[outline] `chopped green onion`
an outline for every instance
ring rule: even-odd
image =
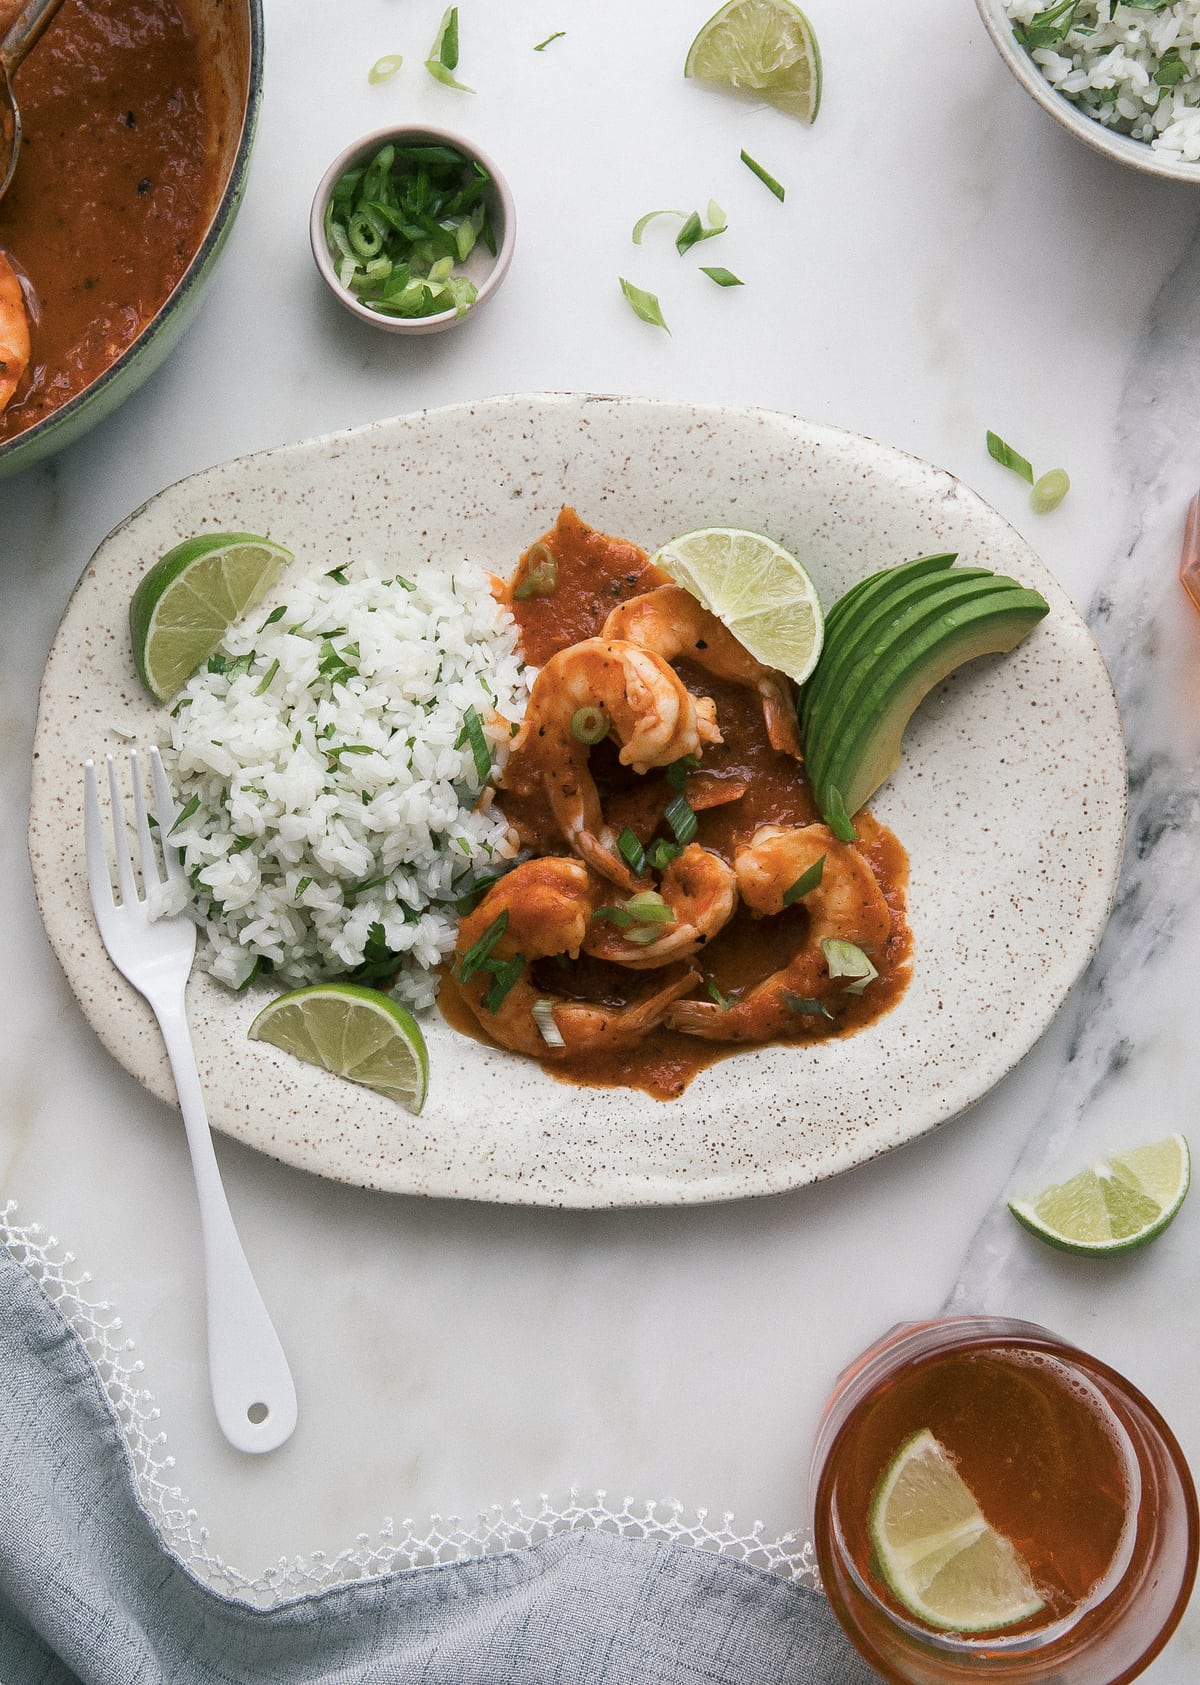
[[[1038,478],[1032,489],[1030,501],[1034,512],[1042,514],[1051,512],[1059,506],[1069,491],[1070,483],[1066,470],[1055,469],[1047,472]]]
[[[637,287],[624,278],[619,278],[622,292],[637,316],[643,321],[663,328],[670,332],[662,313],[658,298],[654,294]]]
[[[492,922],[483,934],[459,960],[459,979],[464,982],[487,965],[493,950],[507,929],[509,918],[507,907]]]
[[[669,786],[678,793],[683,791],[688,774],[699,769],[700,763],[698,757],[686,754],[668,765],[664,775]]]
[[[636,893],[625,904],[625,909],[635,923],[648,925],[678,922],[677,916],[656,891],[649,890]]]
[[[739,152],[741,160],[760,181],[770,190],[779,201],[783,202],[785,198],[785,189],[766,169],[743,149]]]
[[[879,975],[877,970],[863,950],[855,944],[840,939],[826,938],[819,943],[832,979],[848,977],[854,980],[847,988],[848,993],[861,994],[868,984]]]
[[[398,54],[388,54],[379,58],[372,66],[368,73],[368,82],[374,85],[390,80],[398,71],[401,67],[403,62],[402,56]]]
[[[643,875],[646,868],[646,857],[644,849],[631,828],[625,827],[617,838],[616,847],[622,858],[637,877]]]
[[[826,856],[823,854],[785,891],[782,897],[783,906],[788,907],[817,888],[821,884]]]
[[[701,266],[701,272],[705,274],[719,286],[726,288],[745,285],[741,279],[726,268]]]
[[[731,999],[722,993],[712,978],[705,978],[706,990],[710,997],[718,1006],[727,1011],[731,1009],[733,1003]]]
[[[535,1001],[530,1010],[546,1045],[557,1048],[563,1048],[566,1044],[553,1015],[553,1000],[543,998]]]
[[[279,659],[274,659],[257,686],[254,692],[254,696],[263,696],[268,690],[279,670],[280,664]]]
[[[310,876],[306,876],[297,881],[293,895],[294,900],[298,901],[314,880]]]
[[[169,829],[167,835],[173,835],[175,831],[197,812],[200,806],[200,799],[199,795],[193,795],[180,811]]]
[[[608,735],[611,728],[611,721],[603,709],[593,705],[587,705],[577,710],[572,717],[570,724],[570,731],[572,738],[585,745],[594,745],[600,742]]]
[[[527,575],[513,591],[514,600],[523,601],[535,596],[540,597],[553,595],[558,583],[558,562],[544,542],[537,542],[527,553]]]
[[[712,238],[726,231],[728,225],[725,212],[711,199],[708,206],[708,224],[703,223],[698,212],[693,211],[688,217],[676,238],[676,248],[682,256],[695,244]]]
[[[652,869],[661,873],[683,852],[680,846],[660,837],[652,842],[646,852],[646,860]]]
[[[469,743],[477,775],[482,783],[486,783],[492,771],[491,751],[487,743],[481,718],[474,705],[468,705],[463,715],[463,726],[453,746],[458,749]]]
[[[518,953],[502,963],[492,962],[490,969],[494,980],[485,1000],[486,1009],[494,1013],[520,977],[525,967],[525,957]]]
[[[614,904],[609,904],[597,908],[591,916],[593,920],[604,920],[614,924],[620,929],[629,929],[635,922],[632,914],[625,907]]]
[[[697,831],[697,819],[694,811],[683,796],[679,795],[670,802],[664,811],[664,818],[671,828],[679,844],[685,846],[695,838]]]
[[[836,787],[829,786],[823,808],[823,814],[831,830],[838,839],[844,842],[853,842],[857,840],[858,834],[846,810],[843,793]]]
[[[473,884],[454,901],[455,911],[464,916],[473,910],[488,892],[507,873],[508,867],[478,877]]]
[[[823,1002],[814,998],[803,997],[784,991],[780,997],[788,1010],[807,1016],[818,1016],[832,1020],[834,1015]]]
[[[683,218],[685,213],[668,209],[662,209],[649,212],[643,215],[635,224],[632,231],[632,237],[633,243],[640,245],[644,231],[650,222],[660,217],[667,216]]]
[[[535,45],[534,50],[540,52],[544,51],[550,44],[556,40],[565,36],[566,32],[562,30],[556,31],[539,43]]]
[[[1034,474],[1030,462],[989,429],[986,434],[987,449],[990,456],[1003,466],[1012,470],[1032,486],[1034,482]]]
[[[453,76],[459,60],[458,7],[452,5],[444,14],[436,37],[425,64],[426,69],[438,82],[461,91],[475,92]]]

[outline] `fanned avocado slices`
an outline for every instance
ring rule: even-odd
[[[1010,652],[1049,611],[1042,595],[988,569],[951,566],[955,556],[942,554],[917,559],[869,576],[841,597],[826,616],[824,649],[800,698],[799,718],[807,772],[820,813],[838,836],[851,841],[856,834],[851,820],[898,766],[904,729],[925,695],[960,665],[981,655]]]

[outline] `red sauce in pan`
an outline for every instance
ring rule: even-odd
[[[21,434],[92,383],[133,342],[167,299],[199,248],[216,207],[225,171],[216,144],[216,99],[211,92],[199,37],[182,0],[66,0],[14,79],[25,132],[15,177],[0,205],[0,245],[24,282],[32,330],[32,359],[11,402],[0,415],[0,442]]]
[[[698,810],[697,841],[726,858],[762,824],[806,825],[819,819],[800,765],[768,743],[758,696],[679,662],[676,669],[692,691],[714,697],[724,742],[705,749],[701,774],[692,774],[684,793]],[[543,539],[558,564],[554,594],[512,603],[527,660],[541,666],[557,649],[597,634],[615,603],[666,582],[638,547],[587,528],[573,510],[564,510],[553,532]],[[847,996],[834,1022],[798,1015],[792,1042],[854,1034],[893,1006],[909,979],[912,941],[904,910],[908,857],[892,833],[863,812],[856,820],[860,843],[888,902],[893,928],[884,949],[871,955],[880,975],[861,996]],[[547,1060],[542,1067],[558,1078],[586,1085],[635,1087],[662,1099],[678,1097],[700,1069],[747,1049],[745,1044],[721,1044],[660,1027],[634,1046]],[[704,948],[701,970],[724,996],[735,996],[781,969],[806,937],[807,915],[800,903],[774,918],[754,918],[744,909]],[[644,844],[668,832],[661,817],[674,792],[661,775],[638,777],[620,766],[614,746],[605,742],[592,750],[589,765],[600,789],[606,820],[619,830],[627,824]],[[621,1003],[645,983],[646,975],[585,957],[575,962],[543,962],[534,968],[534,978],[556,996]],[[561,854],[566,850],[537,783],[513,756],[498,800],[526,846],[540,853]],[[444,1015],[455,1027],[484,1040],[488,1039],[448,976],[439,994]],[[702,801],[736,792],[737,798],[702,807]],[[529,567],[528,551],[514,580],[518,585]]]

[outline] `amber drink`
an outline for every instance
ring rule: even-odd
[[[1180,1447],[1152,1404],[1112,1369],[1032,1324],[982,1316],[906,1325],[891,1332],[841,1375],[821,1423],[812,1468],[813,1527],[822,1582],[840,1622],[856,1647],[893,1685],[949,1685],[960,1680],[1015,1685],[1122,1685],[1144,1669],[1165,1643],[1185,1608],[1196,1573],[1198,1528],[1195,1490]]]

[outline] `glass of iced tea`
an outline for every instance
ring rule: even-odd
[[[1182,1615],[1195,1579],[1199,1530],[1195,1489],[1179,1444],[1153,1405],[1114,1370],[1035,1325],[995,1317],[960,1317],[896,1327],[840,1375],[819,1429],[810,1478],[813,1528],[823,1586],[846,1633],[865,1658],[893,1685],[1036,1685],[1122,1685],[1140,1673],[1163,1646]]]

